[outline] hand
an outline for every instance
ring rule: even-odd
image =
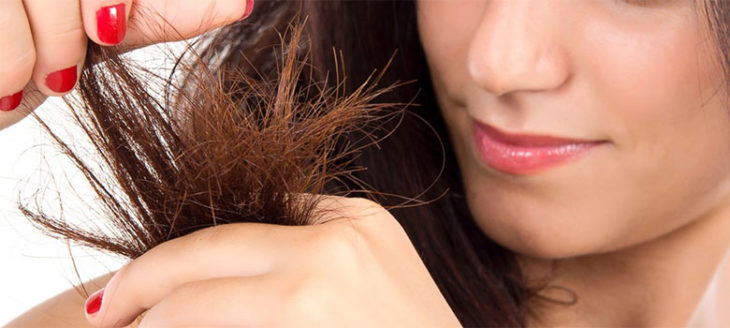
[[[65,94],[72,90],[83,67],[87,46],[87,37],[97,44],[108,46],[117,45],[128,50],[160,42],[192,37],[213,29],[239,20],[253,9],[253,0],[35,0],[2,0],[0,4],[0,43],[3,48],[0,54],[0,102],[0,130],[20,120],[43,102],[47,96],[57,96]]]
[[[320,203],[320,207],[339,209],[351,218],[324,216],[306,226],[287,226],[258,223],[227,224],[205,229],[161,244],[128,264],[115,274],[103,289],[89,297],[86,303],[88,322],[97,327],[116,327],[128,325],[144,312],[139,327],[219,326],[292,327],[458,327],[459,323],[400,225],[389,212],[375,203],[366,199],[328,196]]]

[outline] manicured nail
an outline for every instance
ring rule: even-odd
[[[11,111],[17,108],[20,104],[22,99],[23,93],[22,89],[21,91],[15,94],[8,96],[0,98],[0,111]]]
[[[125,4],[123,3],[111,6],[103,7],[96,12],[97,24],[97,34],[100,41],[107,44],[114,45],[119,44],[124,38],[127,30],[126,25],[127,24],[126,19]]]
[[[254,8],[254,0],[246,0],[246,7],[245,11],[243,15],[239,20],[243,20],[249,16],[252,12]]]
[[[60,93],[64,93],[70,91],[75,86],[77,78],[77,66],[73,66],[50,74],[46,77],[46,84],[49,89],[55,92]]]
[[[105,290],[101,289],[93,294],[86,300],[85,307],[86,313],[90,315],[96,313],[100,310],[102,303],[103,291]]]

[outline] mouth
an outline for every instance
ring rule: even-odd
[[[605,140],[590,140],[567,138],[542,135],[518,134],[508,133],[486,124],[473,120],[472,128],[475,144],[481,159],[488,166],[505,173],[520,175],[535,174],[550,168],[573,161],[596,147],[609,142]]]

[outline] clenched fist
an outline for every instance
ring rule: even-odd
[[[204,229],[161,244],[126,265],[111,278],[105,287],[89,297],[85,305],[86,318],[93,327],[291,327],[461,327],[459,320],[448,304],[403,228],[389,212],[378,204],[367,199],[326,196],[317,207],[330,210],[325,215],[312,217],[309,225],[291,226],[257,223],[231,223]]]

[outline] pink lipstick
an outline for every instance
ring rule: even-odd
[[[473,134],[476,147],[482,160],[489,166],[500,171],[513,174],[522,175],[534,173],[569,161],[578,157],[606,141],[590,141],[537,135],[517,134],[512,134],[500,131],[490,126],[473,120]]]

